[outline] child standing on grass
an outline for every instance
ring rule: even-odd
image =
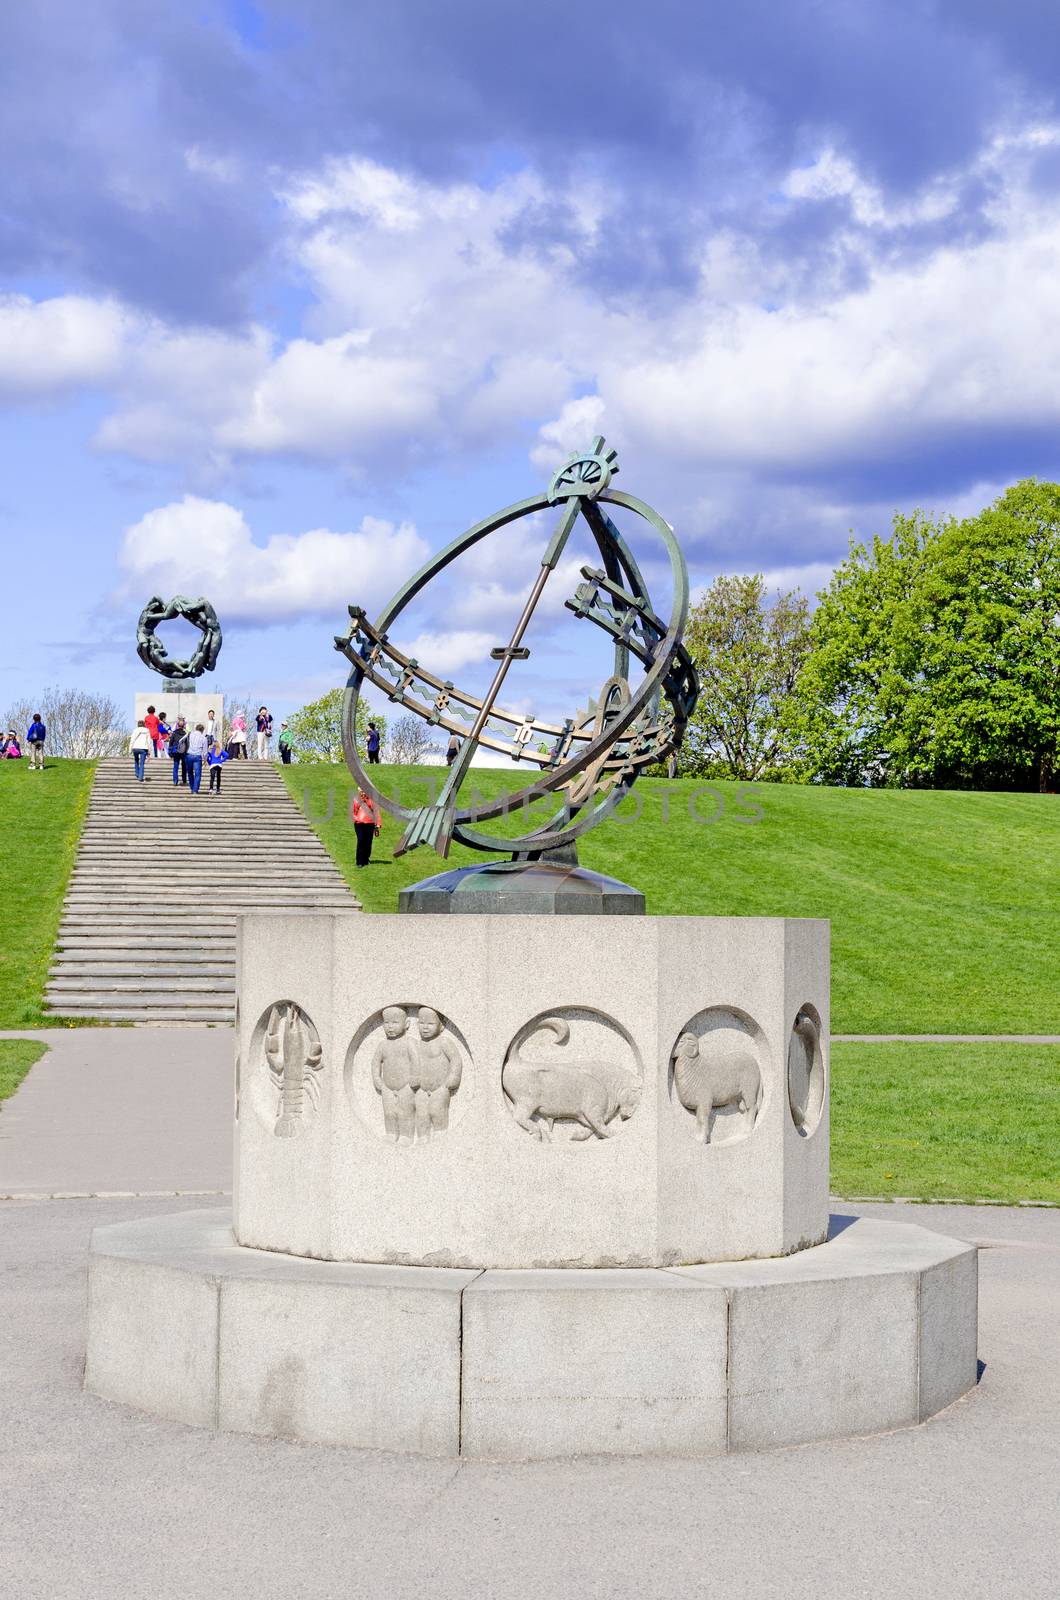
[[[209,792],[220,794],[223,764],[229,759],[228,753],[221,746],[215,738],[207,755],[207,763],[209,770]]]
[[[44,748],[46,736],[46,728],[41,718],[40,712],[34,712],[32,721],[27,731],[27,740],[30,750],[30,770],[43,770],[44,764]]]

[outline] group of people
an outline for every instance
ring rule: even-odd
[[[220,794],[222,767],[229,759],[248,759],[246,718],[238,712],[230,723],[227,741],[222,740],[220,727],[212,708],[207,713],[206,721],[189,730],[185,717],[178,716],[174,725],[170,727],[164,709],[157,710],[152,704],[137,724],[130,741],[136,780],[145,782],[147,757],[171,759],[173,785],[187,786],[192,793],[199,793],[204,764],[209,773],[209,792]],[[267,707],[261,705],[255,719],[256,753],[259,760],[268,760],[274,723]],[[292,755],[292,738],[285,721],[278,736],[281,759],[288,765]]]
[[[35,712],[26,733],[26,745],[28,746],[30,770],[42,770],[44,765],[44,748],[46,740],[46,727],[39,712]],[[23,755],[22,747],[15,729],[11,728],[4,734],[0,733],[0,759],[22,759]]]

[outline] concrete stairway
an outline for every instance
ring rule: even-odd
[[[55,957],[46,991],[46,1009],[54,1014],[114,1021],[225,1023],[234,1017],[236,915],[246,910],[359,909],[359,903],[290,796],[275,765],[255,761],[225,763],[221,795],[208,794],[206,773],[199,795],[172,784],[170,760],[148,760],[146,784],[136,783],[130,757],[99,762],[86,821],[64,905]]]

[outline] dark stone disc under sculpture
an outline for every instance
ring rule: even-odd
[[[415,883],[399,892],[399,911],[435,914],[537,914],[554,915],[571,914],[644,915],[646,902],[643,893],[621,881],[573,864],[537,860],[533,861],[491,861],[453,869]]]

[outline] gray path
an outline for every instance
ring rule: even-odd
[[[918,1208],[905,1216],[983,1241],[980,1354],[987,1365],[978,1391],[920,1429],[857,1441],[703,1461],[580,1461],[511,1467],[435,1462],[216,1434],[161,1422],[81,1394],[84,1256],[92,1224],[174,1209],[176,1201],[8,1201],[0,1210],[0,1561],[0,1590],[14,1600],[245,1600],[246,1595],[444,1600],[458,1596],[537,1600],[554,1595],[613,1600],[698,1596],[918,1600],[1053,1600],[1056,1594],[1057,1485],[1060,1481],[1060,1377],[1056,1333],[1060,1288],[1060,1220],[1052,1213]]]
[[[169,1199],[7,1200],[0,1212],[0,1594],[13,1600],[230,1600],[264,1596],[532,1600],[554,1595],[613,1600],[698,1596],[916,1600],[1052,1600],[1057,1593],[1056,1537],[1060,1475],[1060,1215],[1050,1211],[885,1205],[838,1208],[922,1223],[981,1243],[981,1385],[924,1428],[856,1441],[705,1461],[580,1460],[517,1467],[429,1461],[216,1434],[170,1424],[85,1396],[80,1390],[85,1257],[93,1224],[218,1202]],[[35,1191],[227,1188],[231,1035],[165,1030],[82,1030],[64,1034],[0,1117],[0,1190],[20,1184]]]
[[[48,1053],[34,1066],[15,1095],[0,1108],[0,1196],[57,1194],[215,1192],[231,1189],[231,1124],[233,1033],[230,1029],[124,1028],[47,1029],[8,1037],[38,1038],[49,1045]]]

